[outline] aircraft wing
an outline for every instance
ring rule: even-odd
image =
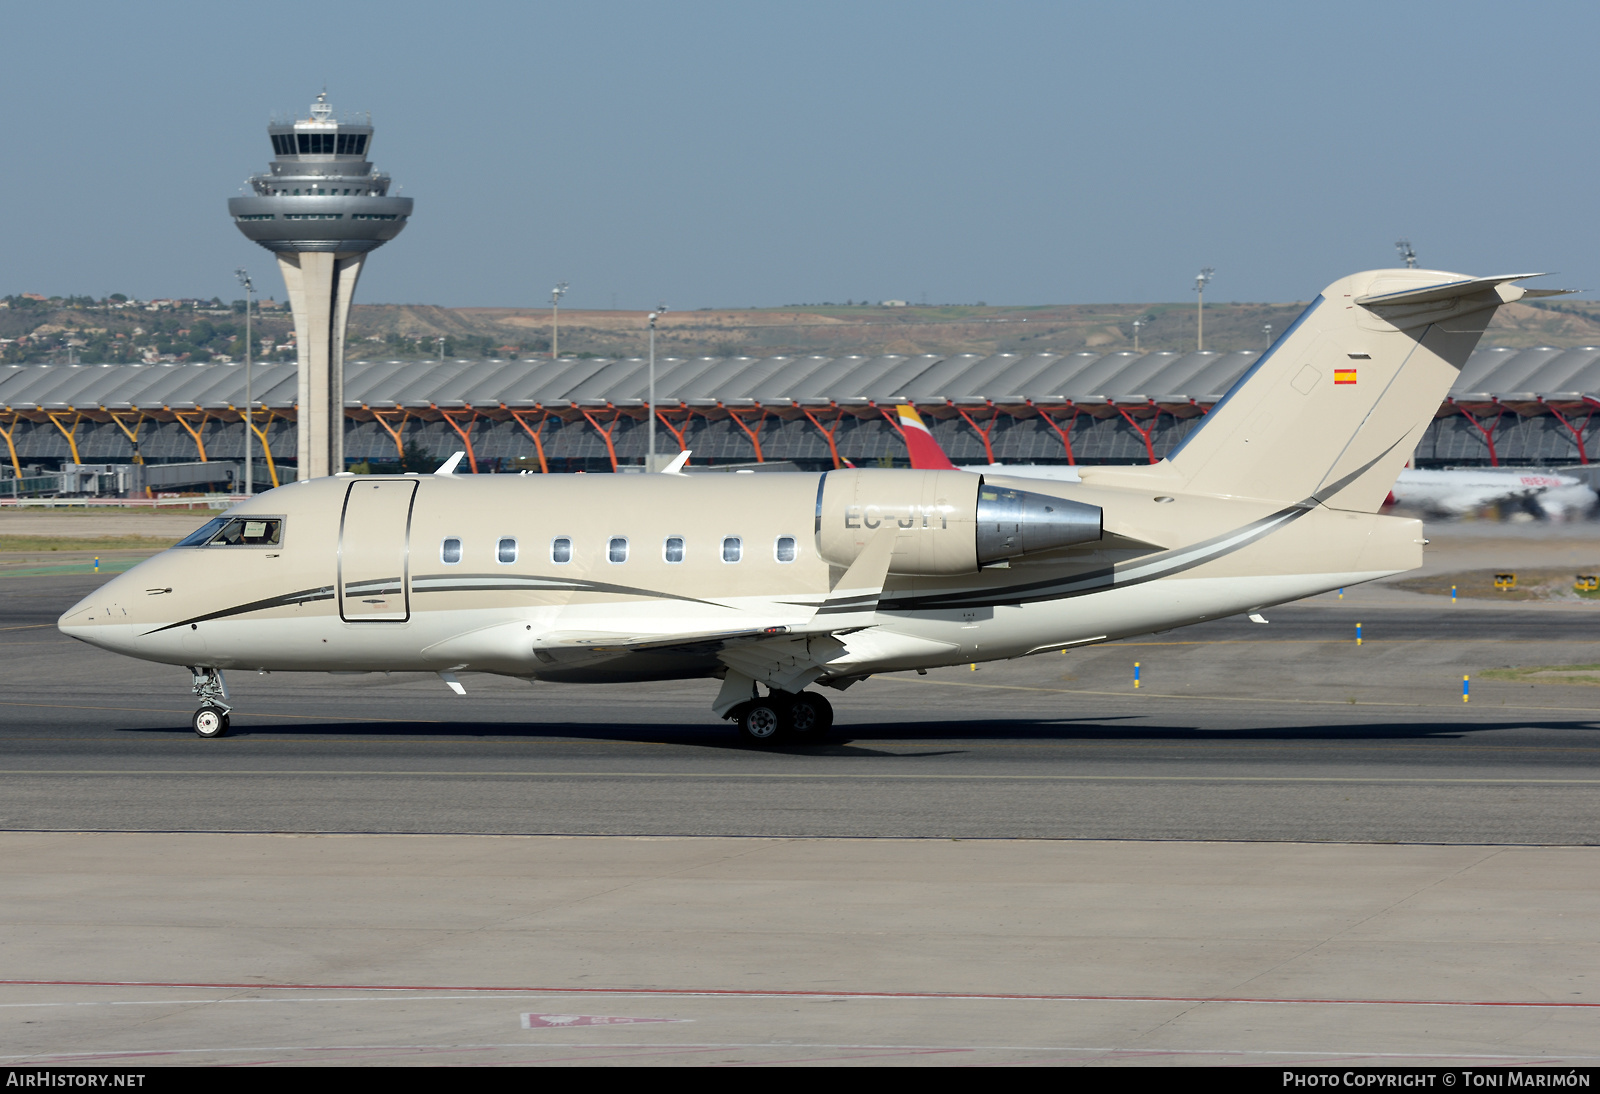
[[[780,690],[796,692],[829,673],[828,664],[849,652],[839,637],[874,626],[894,546],[893,534],[879,534],[866,544],[807,623],[665,636],[583,635],[547,635],[541,645],[583,649],[592,652],[679,651],[712,653],[725,665],[736,690],[760,681]]]

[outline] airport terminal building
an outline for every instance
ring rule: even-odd
[[[906,462],[906,449],[892,418],[895,403],[912,402],[956,462],[1135,463],[1156,462],[1174,447],[1257,359],[1257,352],[1064,353],[1060,354],[659,358],[657,362],[658,450],[693,449],[695,465],[782,462],[810,469]],[[476,472],[612,470],[643,465],[648,367],[644,359],[563,358],[556,360],[347,361],[344,366],[344,458],[346,465],[389,465],[464,451]],[[26,491],[26,479],[71,465],[138,465],[148,489],[227,488],[245,451],[243,364],[51,364],[0,367],[0,496]],[[1600,433],[1600,347],[1478,350],[1473,354],[1415,454],[1417,466],[1585,465]],[[297,451],[295,364],[270,364],[254,368],[255,477],[261,486],[292,480]]]

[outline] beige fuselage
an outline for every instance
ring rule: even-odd
[[[739,647],[817,662],[805,682],[846,682],[877,672],[1014,657],[1225,616],[1411,568],[1420,563],[1420,525],[1414,521],[1269,502],[1155,493],[1160,469],[1104,469],[1118,485],[1098,485],[1092,468],[1080,484],[1021,483],[1025,488],[1103,508],[1106,538],[961,574],[887,574],[873,606],[829,614],[829,603],[852,559],[876,534],[898,537],[900,558],[916,537],[971,536],[970,523],[939,518],[926,471],[813,474],[333,477],[280,487],[230,512],[283,519],[281,542],[270,546],[201,546],[169,549],[108,583],[62,617],[62,630],[84,641],[148,660],[181,665],[281,671],[481,671],[534,678],[600,681],[722,676]],[[862,474],[883,504],[861,506],[835,488]],[[937,488],[959,500],[970,474],[946,473]],[[667,561],[667,538],[683,539],[682,562]],[[570,562],[552,561],[552,544],[571,543]],[[724,539],[739,540],[738,561],[724,561]],[[936,511],[935,520],[906,516],[914,504]],[[459,561],[447,562],[446,540],[459,540]],[[779,560],[783,537],[793,540],[793,561]],[[616,539],[626,540],[626,560],[611,561]],[[1139,470],[1152,473],[1152,489],[1138,489]],[[515,561],[500,561],[507,540],[515,542]]]

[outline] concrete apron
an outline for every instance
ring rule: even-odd
[[[80,1061],[114,1067],[225,1063],[1000,1063],[1591,1064],[1600,1053],[1600,965],[1593,928],[1600,848],[1400,845],[902,840],[0,833],[4,984],[0,984],[0,1050],[8,1064]]]

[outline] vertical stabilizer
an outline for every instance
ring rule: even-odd
[[[1314,501],[1339,509],[1376,512],[1498,307],[1521,298],[1525,291],[1511,283],[1533,274],[1477,279],[1439,271],[1400,269],[1354,274],[1330,285],[1207,415],[1203,423],[1168,459],[1169,468],[1190,492],[1287,502]]]
[[[910,465],[913,469],[956,470],[955,466],[948,458],[915,408],[907,403],[896,406],[899,431],[906,443],[910,458]]]

